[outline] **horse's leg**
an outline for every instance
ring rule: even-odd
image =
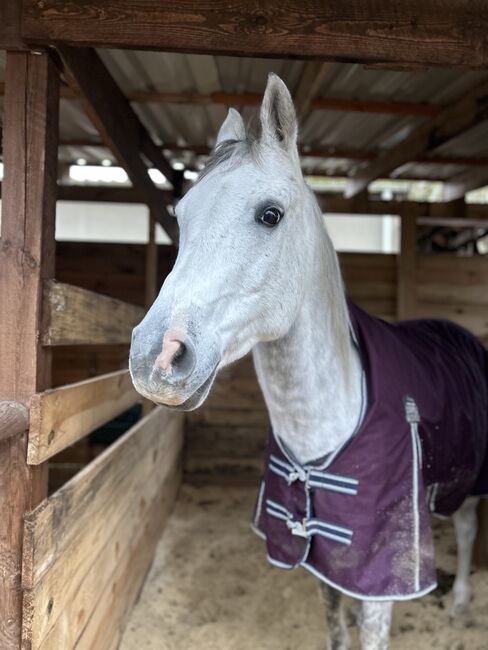
[[[359,622],[359,626],[361,645],[361,650],[388,650],[393,602],[389,601],[362,601],[361,616]]]
[[[458,511],[453,515],[457,545],[457,570],[453,588],[453,604],[451,612],[452,616],[455,617],[466,615],[469,611],[471,596],[470,574],[473,545],[475,540],[477,528],[477,517],[476,508],[479,501],[479,497],[469,497],[464,502]]]
[[[329,634],[327,650],[349,650],[350,646],[350,639],[345,622],[343,608],[341,605],[341,593],[337,590],[324,583],[320,583],[326,608],[326,617],[328,625]]]

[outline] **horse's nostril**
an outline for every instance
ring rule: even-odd
[[[176,366],[183,358],[185,354],[187,349],[184,343],[180,343],[180,345],[178,349],[174,354],[171,360],[171,364],[172,366]]]

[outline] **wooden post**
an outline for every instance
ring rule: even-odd
[[[156,298],[158,291],[158,253],[156,241],[156,221],[154,216],[149,210],[148,221],[148,243],[146,247],[145,285],[145,305],[148,310]]]
[[[2,227],[0,245],[0,400],[12,400],[28,406],[32,394],[49,387],[51,371],[50,351],[42,347],[39,341],[42,302],[43,282],[54,274],[54,240],[57,162],[59,89],[59,73],[47,54],[8,52],[7,57],[3,133],[3,155],[5,174],[2,190]],[[27,434],[23,432],[0,442],[0,645],[3,650],[19,650],[21,641],[22,607],[21,573],[23,518],[47,493],[47,467],[31,468],[26,463]]]
[[[146,247],[145,285],[145,305],[148,310],[153,303],[158,293],[158,248],[156,242],[156,220],[151,211],[148,211],[148,243]],[[154,403],[148,400],[144,399],[143,403],[142,412],[143,416],[147,415],[154,407]]]
[[[408,204],[400,209],[401,226],[400,251],[397,260],[397,319],[403,319],[414,318],[416,313],[416,295],[417,291],[416,282],[416,221],[418,214],[418,207],[414,204]]]

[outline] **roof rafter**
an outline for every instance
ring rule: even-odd
[[[416,128],[403,140],[395,146],[385,151],[374,161],[359,171],[348,180],[345,195],[350,198],[355,196],[362,191],[376,178],[387,175],[395,169],[431,151],[483,121],[488,116],[488,81],[484,81],[455,102],[444,109],[435,117],[423,123]]]
[[[67,74],[71,85],[79,89],[80,99],[87,114],[99,132],[104,142],[111,150],[116,158],[126,171],[135,188],[144,199],[154,217],[164,228],[172,239],[176,239],[178,230],[176,220],[170,215],[161,199],[159,191],[149,177],[146,165],[141,157],[141,152],[172,182],[173,170],[170,164],[164,157],[160,148],[156,146],[130,105],[128,101],[94,50],[89,48],[72,48],[61,45],[58,49],[67,68]]]
[[[443,107],[439,105],[420,102],[402,102],[383,100],[366,100],[347,98],[312,97],[310,104],[311,110],[354,112],[377,114],[394,114],[430,117],[437,115]],[[209,94],[168,92],[156,90],[133,90],[126,93],[127,99],[132,102],[144,104],[150,103],[194,105],[257,106],[262,102],[262,94],[242,93],[214,92]],[[61,98],[69,100],[74,100],[78,98],[76,92],[68,86],[61,86]],[[0,81],[0,97],[4,92],[4,84]]]

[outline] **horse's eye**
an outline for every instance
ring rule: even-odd
[[[278,224],[281,219],[283,215],[281,210],[275,206],[271,206],[266,208],[261,212],[257,215],[257,220],[262,223],[268,227],[272,227]]]

